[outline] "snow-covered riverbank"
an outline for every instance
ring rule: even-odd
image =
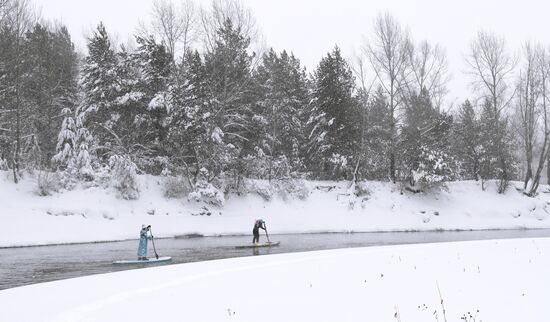
[[[223,208],[209,207],[208,211],[203,211],[202,205],[182,199],[166,199],[163,194],[163,177],[140,176],[141,195],[139,200],[131,201],[117,199],[116,194],[108,189],[97,188],[81,189],[40,197],[35,193],[36,183],[30,176],[17,186],[3,175],[0,179],[0,221],[4,228],[0,238],[0,247],[117,240],[137,238],[141,223],[151,224],[156,237],[170,237],[187,234],[215,235],[234,234],[251,234],[254,218],[264,218],[271,233],[396,231],[550,228],[550,194],[542,193],[534,198],[525,197],[512,186],[505,195],[497,194],[492,184],[483,192],[477,182],[454,182],[448,184],[448,191],[428,195],[408,193],[400,194],[400,187],[388,183],[372,182],[366,183],[371,194],[356,199],[354,209],[349,208],[349,198],[346,194],[348,182],[306,182],[310,196],[305,200],[284,200],[276,196],[270,201],[266,201],[256,194],[229,197]],[[539,191],[547,191],[549,187],[543,186]]]
[[[550,296],[550,277],[547,273],[550,262],[550,239],[523,239],[516,240],[469,242],[365,248],[253,257],[168,266],[91,276],[0,291],[0,316],[7,321],[53,321],[57,322],[94,321],[364,321],[528,321],[533,322],[550,320],[550,310],[546,302]]]

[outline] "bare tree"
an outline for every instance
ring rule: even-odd
[[[536,64],[539,80],[539,87],[541,99],[538,116],[542,115],[542,129],[543,141],[541,147],[537,168],[533,176],[531,185],[527,194],[531,196],[535,195],[539,186],[542,170],[543,170],[545,161],[550,157],[550,124],[548,106],[548,83],[550,79],[550,59],[548,51],[539,46],[536,51]]]
[[[8,101],[8,109],[1,114],[9,120],[9,128],[7,132],[10,134],[13,148],[12,153],[11,160],[14,178],[14,182],[18,184],[21,160],[24,120],[25,117],[23,112],[25,103],[22,96],[23,86],[23,74],[22,57],[24,54],[22,49],[24,36],[29,29],[34,25],[37,20],[35,8],[32,5],[30,0],[12,0],[3,3],[5,12],[2,23],[5,32],[9,33],[13,38],[12,48],[7,49],[10,53],[11,60],[7,63],[5,69],[10,76],[0,87],[0,94],[11,97]],[[28,137],[34,135],[25,135]]]
[[[409,90],[418,93],[423,89],[427,90],[431,100],[436,108],[440,108],[443,103],[443,99],[448,92],[447,85],[450,79],[448,64],[446,54],[443,48],[438,45],[432,45],[426,41],[423,41],[416,46],[410,46],[409,56],[410,70],[405,74],[409,75],[409,82],[406,82]]]
[[[498,36],[494,34],[480,31],[475,39],[472,41],[469,54],[466,61],[470,68],[470,73],[474,79],[473,83],[474,89],[480,92],[482,98],[488,99],[494,109],[495,115],[500,116],[503,111],[508,107],[514,95],[509,93],[508,81],[512,74],[516,65],[515,59],[508,53],[504,38]]]
[[[150,31],[162,41],[166,44],[167,48],[171,55],[175,58],[180,47],[183,58],[189,50],[191,46],[196,39],[197,33],[197,15],[195,3],[191,0],[182,0],[176,5],[170,0],[154,0],[151,14],[151,23],[149,28],[141,26],[141,33],[148,33]]]
[[[350,61],[349,65],[359,83],[359,87],[357,95],[360,108],[360,129],[361,133],[360,140],[360,147],[353,177],[352,185],[354,184],[357,178],[357,174],[360,164],[363,160],[366,152],[367,132],[368,106],[371,94],[372,88],[377,78],[369,79],[367,71],[368,67],[368,63],[363,55],[355,55]]]
[[[533,171],[532,167],[533,159],[533,148],[535,143],[537,131],[537,124],[540,116],[537,110],[541,94],[541,77],[540,70],[538,65],[540,61],[539,57],[540,53],[540,48],[528,43],[524,47],[524,54],[525,60],[518,77],[517,90],[516,115],[518,115],[518,132],[524,147],[526,166],[526,171],[524,179],[524,190],[526,190],[529,183],[533,178]]]
[[[248,8],[244,6],[240,0],[213,0],[209,8],[201,7],[199,16],[200,34],[203,44],[205,52],[212,52],[216,47],[216,43],[219,39],[219,31],[223,28],[225,23],[229,20],[235,30],[239,30],[240,34],[246,38],[250,39],[250,44],[249,51],[254,52],[251,65],[251,70],[255,70],[262,60],[263,54],[266,50],[266,47],[258,27],[252,11]],[[249,84],[242,84],[244,86]]]
[[[354,55],[349,61],[349,65],[351,69],[359,83],[359,89],[364,92],[369,97],[373,87],[373,86],[377,79],[370,77],[369,79],[368,73],[369,63],[364,55]]]
[[[3,24],[4,20],[8,14],[12,4],[12,1],[10,0],[0,0],[0,26]]]
[[[260,34],[255,19],[251,10],[247,8],[238,0],[213,0],[209,8],[201,8],[200,13],[200,33],[206,50],[212,50],[216,44],[218,30],[223,26],[226,20],[230,20],[235,28],[240,30],[242,34],[250,38],[253,44],[260,41]]]
[[[391,116],[390,124],[388,124],[391,134],[391,140],[389,153],[390,179],[396,183],[396,149],[398,109],[402,102],[402,96],[407,78],[406,71],[410,62],[410,51],[411,43],[408,32],[402,28],[400,25],[390,14],[378,15],[375,23],[374,30],[374,38],[366,44],[364,51],[372,66],[379,84],[389,99],[389,113]]]
[[[506,154],[511,151],[506,151],[507,118],[503,114],[513,98],[516,92],[509,94],[509,79],[512,75],[516,64],[515,59],[508,53],[504,38],[499,37],[494,34],[480,31],[475,39],[472,41],[469,54],[466,61],[469,66],[471,75],[473,75],[473,88],[478,91],[482,99],[490,104],[492,111],[492,125],[495,135],[492,139],[496,150],[495,152],[498,159],[499,175],[499,185],[498,189],[499,193],[503,193],[506,189],[510,178],[509,167],[510,169],[509,159]]]

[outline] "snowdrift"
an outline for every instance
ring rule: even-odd
[[[33,285],[0,291],[0,315],[4,321],[30,322],[121,321],[275,321],[454,321],[545,322],[550,320],[550,309],[547,304],[550,293],[550,276],[547,272],[550,262],[550,239],[525,239],[515,240],[450,243],[362,248],[241,258],[134,270]]]

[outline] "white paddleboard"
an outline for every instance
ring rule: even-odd
[[[237,246],[235,247],[236,249],[253,248],[267,247],[271,247],[280,245],[280,242],[276,241],[278,242],[268,242],[263,244],[255,245],[254,244],[248,245]]]
[[[154,257],[150,258],[146,260],[122,260],[113,262],[113,264],[148,264],[162,262],[170,261],[172,258],[167,256],[165,257],[159,257],[158,259]]]

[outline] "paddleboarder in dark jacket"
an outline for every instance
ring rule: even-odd
[[[258,245],[259,245],[259,236],[260,238],[259,229],[261,229],[266,230],[265,221],[262,219],[258,219],[260,220],[256,220],[253,229],[253,244]]]

